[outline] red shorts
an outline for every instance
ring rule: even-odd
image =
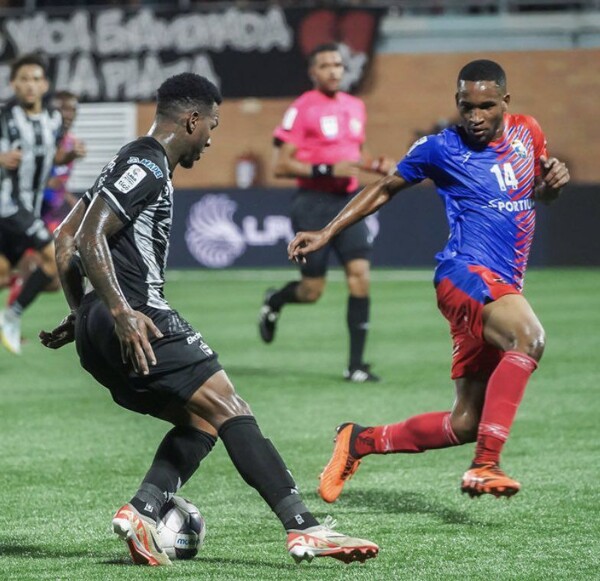
[[[505,281],[497,274],[485,267],[452,260],[443,262],[436,271],[436,292],[439,310],[450,323],[450,331],[453,342],[451,377],[455,379],[467,376],[476,378],[487,379],[501,359],[503,352],[485,342],[483,336],[482,310],[486,304],[509,294],[521,294],[517,287]]]

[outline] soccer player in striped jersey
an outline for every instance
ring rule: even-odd
[[[55,349],[75,340],[81,365],[111,392],[114,402],[132,411],[153,416],[173,424],[173,428],[166,434],[136,494],[116,512],[112,522],[114,532],[127,543],[135,564],[170,565],[170,560],[161,547],[155,528],[162,507],[197,470],[202,459],[211,452],[218,434],[238,472],[247,484],[255,488],[279,519],[286,531],[288,552],[297,561],[326,556],[348,562],[376,557],[378,545],[333,531],[330,520],[321,525],[306,506],[288,469],[273,444],[263,435],[247,403],[239,396],[213,351],[201,335],[169,305],[164,293],[165,273],[172,222],[174,194],[171,178],[177,166],[191,169],[211,142],[211,137],[219,122],[220,92],[208,79],[189,72],[169,77],[158,89],[156,118],[148,134],[124,146],[104,167],[96,181],[61,224],[56,234],[57,262],[64,293],[72,311],[55,330],[39,334],[43,344]]]
[[[61,114],[46,107],[43,98],[49,87],[45,60],[38,54],[27,54],[18,58],[11,66],[10,78],[14,96],[0,111],[0,285],[5,286],[9,283],[11,270],[29,248],[34,249],[38,266],[31,274],[10,306],[2,315],[0,338],[3,345],[10,351],[18,355],[21,351],[20,321],[23,311],[32,303],[39,293],[57,279],[53,240],[41,217],[41,208],[44,189],[54,163],[68,163],[74,159],[74,152],[62,152],[57,156],[57,143],[61,140]]]
[[[387,203],[396,193],[430,177],[445,205],[451,235],[445,247],[436,257],[438,262],[434,279],[439,308],[449,322],[454,345],[451,377],[455,380],[456,396],[452,410],[421,414],[394,425],[363,427],[351,422],[338,427],[333,456],[321,474],[319,493],[325,501],[334,502],[364,456],[371,454],[414,453],[476,442],[473,462],[462,478],[461,490],[474,497],[485,493],[507,497],[519,491],[520,483],[506,475],[499,465],[500,455],[530,377],[544,352],[545,334],[541,324],[521,291],[534,231],[536,202],[553,202],[570,179],[565,164],[547,154],[545,137],[534,117],[507,113],[510,98],[503,69],[493,61],[476,59],[463,67],[457,79],[456,101],[461,124],[417,140],[397,166],[397,172],[364,189],[321,231],[299,233],[289,246],[289,258],[299,260],[323,246],[332,236]]]

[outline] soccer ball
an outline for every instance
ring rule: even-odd
[[[171,559],[187,560],[196,556],[203,543],[206,532],[205,520],[196,506],[184,498],[174,495],[162,508],[157,525],[157,531],[162,548]]]

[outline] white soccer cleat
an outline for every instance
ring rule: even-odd
[[[335,525],[335,520],[328,516],[324,524],[315,526],[304,530],[288,530],[287,545],[288,551],[294,560],[298,563],[304,560],[311,561],[315,557],[331,557],[349,563],[356,561],[363,562],[368,559],[377,557],[379,549],[377,545],[367,540],[350,537],[332,530]]]
[[[2,315],[0,334],[0,339],[3,346],[9,351],[14,354],[19,355],[21,354],[21,320],[20,316],[16,315],[10,310],[6,310]]]
[[[133,560],[135,564],[155,566],[172,564],[170,559],[161,547],[155,525],[142,518],[138,511],[130,504],[126,504],[117,511],[113,518],[112,523],[114,532],[127,544]]]

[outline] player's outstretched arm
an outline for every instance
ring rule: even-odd
[[[568,169],[564,163],[553,157],[549,158],[541,156],[539,160],[541,165],[541,175],[538,179],[535,188],[535,199],[536,199],[548,204],[557,199],[560,194],[563,187],[570,181],[570,177]]]
[[[115,331],[120,342],[123,364],[131,364],[136,373],[146,376],[149,372],[149,365],[156,365],[156,358],[149,341],[149,336],[162,337],[162,334],[149,317],[132,309],[120,288],[109,248],[108,239],[122,229],[123,223],[104,200],[100,196],[96,196],[90,205],[76,236],[76,242],[86,275],[100,298],[108,308],[115,321]]]
[[[288,256],[291,261],[302,262],[305,256],[325,246],[335,235],[361,219],[373,213],[389,201],[397,192],[411,186],[408,182],[397,173],[385,177],[361,190],[340,212],[334,219],[321,230],[313,232],[299,232],[288,246]]]

